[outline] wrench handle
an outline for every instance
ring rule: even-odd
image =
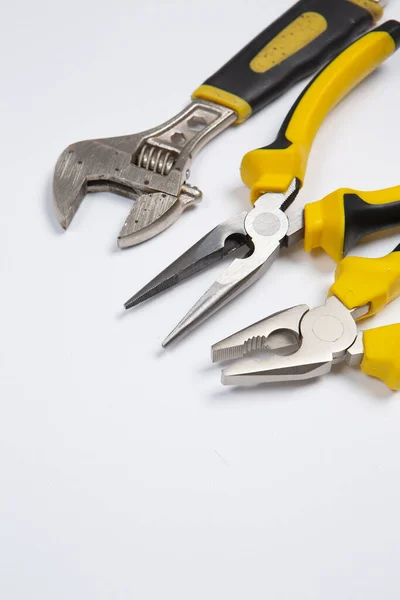
[[[226,106],[238,114],[237,124],[241,122],[283,94],[299,81],[316,72],[334,56],[360,35],[368,30],[383,15],[383,9],[376,0],[300,0],[260,34],[194,92],[193,97],[200,98]]]

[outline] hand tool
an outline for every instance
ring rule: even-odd
[[[222,223],[204,237],[128,301],[124,307],[129,308],[149,298],[204,269],[239,249],[247,251],[245,258],[234,260],[231,265],[195,305],[164,342],[164,346],[188,333],[254,282],[269,266],[279,254],[280,248],[293,244],[304,235],[303,210],[290,216],[285,212],[294,200],[303,184],[308,158],[313,141],[322,122],[329,111],[354,87],[395,51],[400,42],[400,22],[389,21],[353,43],[320,72],[299,98],[287,116],[275,142],[268,147],[248,153],[243,160],[241,170],[243,181],[251,187],[251,198],[255,206],[248,212],[244,212]],[[320,223],[316,207],[306,210],[311,216],[307,221],[306,245],[315,244]],[[354,242],[356,223],[347,230],[345,250]],[[325,234],[321,243],[330,251],[329,234]],[[346,199],[346,210],[351,217],[353,213]],[[335,217],[344,226],[344,215]],[[388,202],[393,200],[393,193],[389,192]],[[328,214],[325,227],[330,227]],[[331,200],[326,202],[328,212]],[[342,243],[338,232],[338,244]],[[386,216],[388,209],[382,209]]]
[[[363,332],[358,331],[356,321],[374,315],[388,303],[400,295],[400,244],[390,255],[377,259],[348,257],[341,261],[337,267],[334,284],[330,289],[328,301],[322,306],[312,309],[305,305],[300,305],[271,316],[227,338],[211,347],[213,362],[242,357],[270,347],[276,354],[260,360],[249,360],[235,364],[223,371],[222,382],[227,385],[244,385],[312,379],[328,373],[333,364],[345,361],[350,365],[360,365],[363,372],[384,381],[388,387],[394,390],[400,390],[400,323]]]
[[[202,191],[188,183],[192,159],[203,146],[232,124],[241,122],[279,96],[303,78],[315,72],[348,43],[367,30],[382,16],[384,0],[301,0],[267,28],[194,92],[192,102],[176,116],[159,126],[135,135],[85,141],[72,144],[61,155],[54,170],[53,193],[56,212],[61,225],[67,229],[87,192],[109,191],[136,200],[118,238],[118,245],[123,248],[137,244],[155,236],[175,222],[184,210],[201,199]]]

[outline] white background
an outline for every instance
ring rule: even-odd
[[[285,254],[257,284],[172,350],[163,351],[159,343],[224,268],[223,264],[124,315],[122,303],[215,224],[248,207],[248,191],[240,181],[239,166],[244,152],[272,141],[302,85],[240,127],[226,132],[195,159],[191,181],[205,191],[204,202],[158,238],[125,252],[116,249],[116,236],[130,208],[129,200],[103,193],[87,197],[67,233],[61,232],[51,206],[51,178],[56,159],[67,144],[81,139],[129,134],[159,124],[184,106],[194,89],[290,4],[291,0],[236,3],[231,0],[146,0],[73,0],[58,2],[23,0],[3,6],[0,28],[1,71],[0,224],[1,303],[0,326],[0,597],[6,600],[159,600],[250,599],[255,600],[398,600],[400,593],[400,397],[358,370],[345,367],[314,383],[246,389],[223,388],[220,383],[220,365],[210,365],[210,344],[276,310],[301,302],[321,303],[332,281],[334,265],[326,255],[308,256],[300,248]],[[340,186],[377,189],[399,184],[399,136],[400,52],[357,89],[326,119],[313,149],[306,184],[298,203],[317,200]],[[358,247],[357,254],[380,257],[398,244],[398,233]],[[400,302],[395,302],[367,326],[398,321]],[[400,5],[393,0],[385,14],[400,17]]]

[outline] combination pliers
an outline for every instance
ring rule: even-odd
[[[378,207],[367,195],[348,191],[334,195],[298,211],[287,211],[303,185],[308,159],[314,139],[325,117],[335,105],[397,49],[400,44],[400,23],[392,20],[368,33],[349,46],[328,64],[306,88],[288,114],[274,143],[267,147],[247,153],[242,162],[241,169],[242,179],[251,189],[252,210],[240,214],[217,226],[129,300],[124,307],[129,308],[157,294],[239,250],[246,252],[244,258],[236,258],[223,274],[194,306],[163,343],[164,347],[188,333],[257,280],[278,256],[281,248],[290,246],[304,237],[306,250],[321,246],[336,260],[340,260],[342,253],[346,254],[360,238],[371,232],[396,225],[400,212],[400,197],[398,188],[381,192],[378,196]]]
[[[326,303],[322,306],[312,309],[305,305],[300,305],[275,314],[219,342],[212,347],[212,358],[214,362],[245,357],[259,351],[270,350],[270,355],[260,360],[239,361],[223,371],[222,382],[227,385],[243,385],[312,379],[328,373],[334,363],[345,361],[352,366],[360,365],[363,372],[384,381],[388,387],[394,390],[400,390],[400,323],[363,332],[358,330],[357,321],[375,314],[391,301],[400,295],[400,245],[386,257],[376,259],[353,257],[348,257],[341,261],[336,269],[335,282],[331,288]]]

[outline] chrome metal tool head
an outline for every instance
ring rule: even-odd
[[[300,187],[298,181],[294,180],[286,194],[280,194],[268,193],[259,198],[250,212],[246,214],[243,225],[249,250],[245,257],[235,259],[227,269],[198,301],[163,342],[163,348],[185,336],[255,282],[270,266],[278,256],[281,248],[290,244],[289,239],[290,223],[284,209],[294,200]],[[298,231],[292,235],[297,239]]]
[[[188,278],[204,270],[225,257],[230,255],[246,245],[250,252],[252,248],[251,241],[247,236],[244,224],[247,213],[244,212],[220,224],[176,260],[125,303],[125,308],[128,309],[150,298]]]
[[[243,212],[219,225],[198,242],[124,304],[126,308],[130,308],[150,298],[199,272],[241,248],[245,248],[245,257],[236,259],[196,304],[163,343],[164,347],[188,333],[249,286],[267,269],[277,256],[281,247],[289,245],[301,237],[304,227],[302,210],[295,214],[292,221],[284,211],[295,199],[300,188],[300,182],[294,180],[285,194],[268,193],[259,198],[250,212]]]
[[[263,350],[269,350],[275,353],[258,360],[239,361],[223,371],[222,382],[226,385],[251,385],[266,383],[306,380],[316,378],[329,372],[333,364],[345,360],[352,365],[360,362],[363,354],[362,335],[358,333],[355,319],[367,313],[369,306],[352,311],[348,310],[337,297],[331,296],[323,306],[310,310],[308,306],[301,305],[273,315],[219,342],[212,347],[212,357],[214,362],[244,357]]]
[[[78,142],[68,147],[58,159],[53,180],[53,193],[57,216],[62,226],[67,229],[85,196],[89,192],[109,191],[136,200],[118,238],[118,247],[125,248],[140,243],[158,234],[174,223],[185,209],[201,199],[202,194],[199,189],[188,184],[192,159],[203,146],[235,121],[238,116],[232,110],[213,103],[201,100],[195,100],[175,117],[156,128],[134,135]]]

